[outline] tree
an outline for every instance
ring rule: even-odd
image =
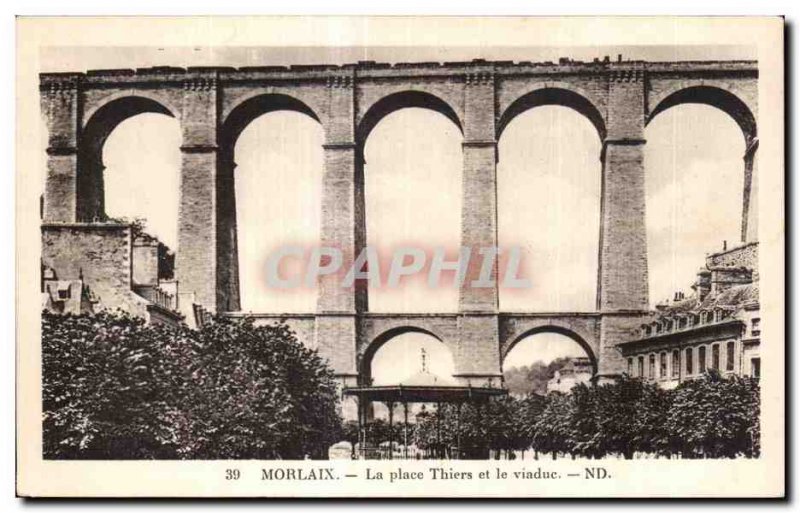
[[[670,448],[686,457],[731,458],[738,456],[757,457],[760,450],[759,429],[760,407],[760,389],[758,381],[750,378],[737,377],[723,378],[716,372],[712,371],[698,379],[682,383],[676,390],[673,403],[666,417],[665,427],[668,435]]]
[[[538,451],[534,443],[535,427],[538,420],[544,411],[547,404],[545,396],[534,393],[531,393],[519,402],[516,410],[514,419],[517,431],[520,437],[520,444],[523,451],[529,448],[533,448],[535,452],[534,457],[538,460]]]
[[[170,420],[175,389],[171,387],[172,373],[180,363],[163,357],[186,341],[161,327],[146,327],[141,319],[122,314],[101,313],[96,315],[62,316],[44,312],[42,319],[44,457],[49,458],[103,458],[113,454],[118,458],[153,458],[174,456],[177,446]]]
[[[539,360],[528,366],[516,367],[511,367],[504,372],[504,381],[511,395],[518,397],[524,397],[532,393],[543,395],[547,394],[547,384],[554,376],[556,371],[559,370],[573,359],[569,357],[559,357],[547,364]]]
[[[596,442],[594,449],[598,454],[620,453],[627,459],[631,459],[636,452],[652,452],[659,448],[664,438],[663,432],[664,416],[669,404],[669,392],[660,389],[657,385],[623,375],[617,382],[596,387],[596,411],[598,416]]]
[[[574,448],[571,425],[571,408],[569,395],[558,392],[553,392],[547,395],[545,407],[533,426],[533,446],[536,451],[551,453],[554,460],[560,452],[572,452]]]
[[[44,454],[46,458],[89,458],[93,459],[148,458],[226,459],[233,458],[277,459],[281,458],[324,457],[328,446],[341,438],[336,382],[333,375],[315,352],[303,347],[285,325],[255,326],[251,321],[220,318],[197,331],[184,327],[171,329],[155,325],[145,325],[142,320],[120,313],[103,312],[95,315],[59,316],[44,312],[43,317],[43,360]]]

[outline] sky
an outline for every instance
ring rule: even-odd
[[[563,107],[547,106],[527,111],[513,120],[499,140],[498,187],[498,232],[500,247],[520,246],[523,250],[523,274],[534,286],[522,291],[501,290],[501,310],[558,311],[592,310],[595,302],[600,198],[600,140],[593,126],[578,113]],[[646,129],[645,155],[650,298],[653,305],[680,290],[687,292],[705,255],[739,239],[744,140],[738,126],[727,115],[711,107],[684,105],[660,113]],[[259,117],[244,130],[235,147],[237,208],[239,231],[241,296],[245,312],[299,312],[315,310],[316,290],[279,291],[266,288],[262,263],[271,249],[288,243],[312,246],[318,241],[323,132],[318,123],[300,114],[280,111]],[[436,112],[405,108],[384,118],[369,136],[364,153],[368,243],[383,252],[399,245],[459,247],[460,228],[461,134],[452,122]],[[657,48],[597,49],[497,49],[494,55],[463,49],[436,49],[341,49],[330,54],[314,49],[248,49],[217,51],[185,49],[64,50],[44,57],[48,72],[97,68],[226,63],[232,65],[337,62],[363,59],[416,61],[484,58],[538,60],[568,56],[585,60],[622,51],[626,57],[658,60],[698,58],[698,50]],[[122,122],[110,135],[103,150],[108,215],[146,218],[148,230],[174,249],[177,245],[177,223],[180,129],[176,120],[157,114],[143,114]],[[457,291],[453,288],[428,289],[421,278],[394,290],[370,289],[371,311],[457,311]],[[523,365],[581,353],[575,342],[549,333],[518,345],[505,364]],[[387,368],[392,380],[404,377],[394,362],[435,341],[408,334],[404,340],[390,342],[375,356],[374,369]],[[724,48],[702,52],[703,58],[752,58],[742,49]],[[448,373],[446,363],[430,367]],[[414,368],[414,356],[405,367]]]

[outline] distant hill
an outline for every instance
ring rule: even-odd
[[[546,364],[542,361],[538,361],[528,366],[514,367],[508,369],[504,371],[505,384],[511,395],[518,396],[525,396],[532,392],[543,395],[547,394],[547,382],[552,379],[556,371],[565,366],[572,358],[568,357],[560,357]]]

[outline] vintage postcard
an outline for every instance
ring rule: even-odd
[[[779,18],[374,18],[366,17],[120,18],[19,18],[17,24],[17,494],[32,497],[779,497],[785,494],[783,19]]]

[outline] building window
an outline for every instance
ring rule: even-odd
[[[735,347],[735,342],[729,340],[726,347],[726,371],[734,371]]]
[[[703,374],[706,370],[706,363],[707,365],[706,356],[706,349],[705,345],[698,348],[698,373]]]
[[[627,371],[628,375],[632,376],[633,374],[633,360],[632,358],[628,358],[627,361]]]
[[[760,358],[752,358],[751,361],[751,377],[757,379],[761,378],[760,377]]]
[[[720,351],[719,344],[712,344],[712,363],[711,368],[717,372],[720,368]]]
[[[656,378],[655,369],[655,354],[650,354],[649,356],[648,377],[652,379]]]
[[[693,372],[693,349],[691,348],[687,348],[686,351],[686,374],[690,376]]]
[[[753,337],[761,336],[760,335],[760,318],[753,318],[751,321],[751,333]]]
[[[662,378],[666,378],[667,376],[667,356],[666,352],[662,352],[660,355],[660,366],[659,364],[660,369],[660,373],[659,377]]]
[[[680,351],[676,349],[672,353],[672,378],[680,378]]]
[[[644,377],[644,360],[643,356],[639,356],[638,359],[638,369],[637,376],[640,377]]]
[[[58,299],[61,300],[66,300],[70,299],[70,289],[71,288],[67,287],[58,290]]]

